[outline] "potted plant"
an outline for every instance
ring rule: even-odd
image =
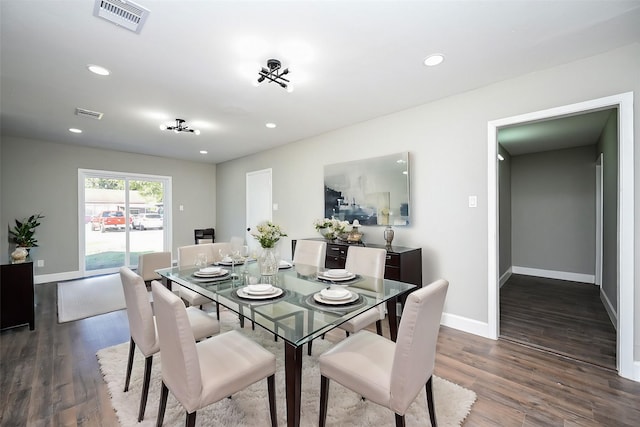
[[[30,248],[38,246],[36,237],[34,237],[36,228],[40,225],[39,219],[45,218],[40,214],[35,214],[21,220],[15,219],[15,226],[8,231],[11,239],[16,245],[17,247]]]

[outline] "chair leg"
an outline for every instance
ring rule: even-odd
[[[434,404],[433,393],[433,376],[431,376],[426,384],[426,392],[428,409],[430,417],[431,425],[433,427],[437,427],[436,417]]]
[[[141,422],[144,417],[148,395],[150,381],[151,371],[153,359],[153,354],[145,359],[145,367],[141,397],[140,404],[138,419],[138,422]]]
[[[349,337],[350,335],[351,334],[347,331],[345,331],[346,337]]]
[[[405,427],[405,417],[396,413],[395,415],[396,427]]]
[[[216,315],[218,320],[220,320],[220,307],[218,302],[214,303],[216,304]]]
[[[130,342],[130,346],[127,366],[126,377],[125,383],[124,392],[127,392],[129,387],[133,361],[134,357],[135,349],[135,343],[132,337],[131,336]]]
[[[309,341],[308,344],[308,356],[311,356],[312,354],[312,342],[314,341]]]
[[[381,320],[377,320],[376,323],[376,330],[378,335],[383,336],[382,328],[382,324]]]
[[[157,427],[161,427],[162,425],[167,403],[168,393],[168,389],[163,380],[161,387],[161,392],[157,420],[157,424],[156,422]]]
[[[271,423],[272,427],[277,427],[278,423],[277,418],[276,393],[275,382],[275,373],[267,378],[268,392],[269,403]]]
[[[330,380],[326,377],[321,375],[321,384],[320,397],[319,420],[319,427],[325,427],[326,421],[327,409],[329,389],[329,384]]]
[[[195,411],[191,413],[187,413],[186,416],[185,426],[188,427],[195,427],[196,423],[196,411]]]

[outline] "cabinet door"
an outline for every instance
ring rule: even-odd
[[[346,261],[346,250],[344,246],[340,245],[332,244],[328,244],[326,250],[326,255],[325,268],[344,268]]]

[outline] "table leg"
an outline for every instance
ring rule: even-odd
[[[286,389],[287,423],[287,427],[300,427],[301,398],[302,355],[302,350],[303,346],[295,346],[285,341],[285,369]]]
[[[397,298],[393,298],[386,301],[387,311],[389,321],[389,325],[390,333],[391,340],[395,342],[397,338],[398,326],[397,314],[396,310],[397,306]]]

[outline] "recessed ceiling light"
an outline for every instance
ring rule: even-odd
[[[203,154],[208,154],[208,151],[206,150],[200,150],[200,154],[201,154],[205,155]]]
[[[428,56],[428,57],[424,59],[424,65],[429,66],[435,66],[441,64],[444,60],[444,55],[440,54],[433,54]]]
[[[76,134],[82,133],[82,130],[75,128],[69,128],[69,131],[73,133],[78,133]]]
[[[267,123],[264,125],[268,128],[272,129],[277,127],[278,126],[274,123],[269,122],[271,123]]]
[[[110,75],[110,71],[107,69],[103,67],[96,65],[90,64],[88,65],[87,66],[88,70],[94,73],[102,76],[106,76]]]
[[[504,158],[499,152],[497,156],[500,161],[503,161],[504,159]]]

